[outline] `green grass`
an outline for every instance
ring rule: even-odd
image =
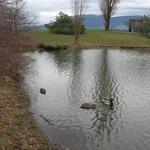
[[[108,32],[96,30],[87,30],[86,33],[80,36],[80,44],[84,46],[111,46],[122,47],[120,46],[129,47],[150,47],[150,40],[136,33],[132,33],[116,31],[110,31]],[[35,40],[35,44],[43,43],[44,44],[63,45],[72,45],[74,42],[74,36],[70,35],[63,35],[50,33],[48,30],[42,30],[38,31],[33,31],[32,33],[33,37]]]

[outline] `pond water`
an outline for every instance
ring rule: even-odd
[[[25,79],[23,84],[32,100],[31,106],[31,110],[38,125],[45,135],[53,142],[62,145],[64,149],[71,150],[150,150],[150,53],[145,51],[110,49],[100,49],[96,50],[92,49],[86,50],[69,50],[55,51],[50,53],[44,52],[42,53],[36,52],[24,54],[32,61],[24,68],[24,75]],[[96,102],[98,106],[95,110],[84,110],[79,108],[81,104],[85,102]],[[113,109],[103,105],[101,101],[104,98],[110,98],[114,98],[114,105]],[[40,95],[40,88],[45,88],[47,93],[44,95]]]

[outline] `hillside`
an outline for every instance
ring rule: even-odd
[[[127,26],[129,19],[136,19],[140,17],[141,16],[120,16],[118,17],[112,17],[111,21],[110,26],[111,29],[126,30],[128,30],[128,26]],[[103,29],[104,26],[103,17],[99,15],[94,15],[90,14],[92,15],[87,15],[83,16],[85,17],[85,22],[86,28],[91,29]]]

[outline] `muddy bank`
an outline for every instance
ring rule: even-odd
[[[4,76],[0,75],[0,119],[1,117],[0,126],[0,149],[9,150],[13,149],[17,149],[22,150],[22,149],[33,150],[59,150],[58,146],[50,144],[48,144],[47,140],[41,135],[36,126],[30,113],[28,108],[29,108],[30,101],[23,91],[22,91],[18,85],[18,83],[9,77]]]
[[[54,45],[42,44],[43,43],[39,44],[36,46],[36,50],[37,48],[40,49],[39,52],[46,51],[52,51],[66,49],[95,49],[106,48],[121,49],[134,49],[132,50],[136,49],[137,51],[137,49],[150,50],[150,47],[146,46],[148,47],[144,46],[135,46],[121,45],[117,46],[109,45],[79,45],[81,44],[77,45],[72,44],[74,45]]]

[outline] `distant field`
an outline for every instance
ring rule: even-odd
[[[81,35],[80,40],[80,44],[84,46],[106,46],[119,47],[123,46],[132,47],[150,47],[150,39],[148,39],[136,33],[132,33],[116,31],[112,31],[108,32],[96,30],[87,30],[85,34]],[[40,43],[46,44],[61,45],[72,45],[74,42],[74,37],[71,35],[63,35],[50,33],[48,30],[42,30],[38,31],[33,31],[32,34],[36,45]]]

